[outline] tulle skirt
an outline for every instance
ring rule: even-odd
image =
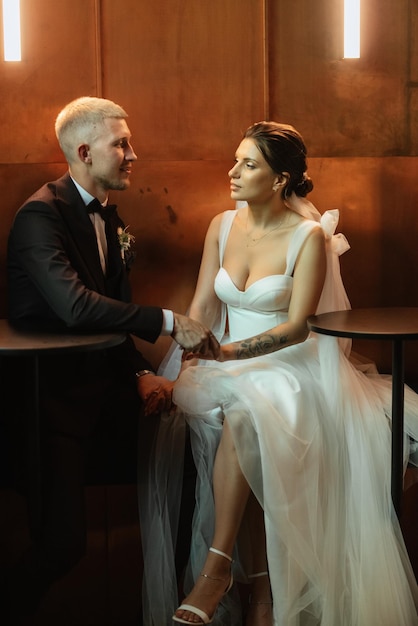
[[[198,474],[191,554],[186,580],[186,589],[191,586],[201,571],[214,531],[214,507],[212,485],[213,464],[224,420],[228,420],[242,471],[264,511],[268,564],[273,599],[274,623],[278,626],[417,626],[418,591],[391,499],[391,427],[391,378],[379,376],[375,369],[356,366],[344,354],[335,338],[312,335],[307,341],[270,355],[243,361],[200,365],[186,369],[176,384],[174,395],[177,412],[162,417],[149,483],[140,494],[141,526],[145,541],[144,615],[145,626],[169,624],[178,601],[174,569],[174,547],[178,521],[179,487],[186,422],[190,427],[192,449]],[[242,620],[238,593],[234,590],[222,600],[213,623],[219,626],[241,626]],[[409,435],[418,441],[418,403],[416,394],[406,388],[405,399],[405,462],[409,453]],[[252,570],[251,543],[238,540],[234,556],[234,578],[246,583]]]

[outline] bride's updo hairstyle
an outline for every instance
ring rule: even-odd
[[[300,134],[290,125],[273,122],[262,121],[250,126],[244,134],[244,138],[249,138],[254,141],[266,161],[275,173],[280,174],[285,173],[289,174],[289,180],[282,192],[283,199],[287,199],[293,192],[298,196],[305,197],[313,188],[313,183],[311,179],[306,173],[307,166],[306,161],[306,147]]]

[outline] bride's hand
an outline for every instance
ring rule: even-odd
[[[194,359],[205,360],[215,360],[219,362],[222,362],[227,360],[225,351],[222,346],[220,346],[219,353],[215,359],[213,355],[204,354],[196,352],[191,352],[183,351],[182,361],[190,361]]]

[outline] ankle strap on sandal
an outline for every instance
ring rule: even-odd
[[[229,555],[224,552],[210,546],[209,551],[218,555],[222,556],[228,560],[229,560],[232,564],[233,560]]]
[[[247,577],[250,579],[256,578],[264,576],[268,576],[268,571],[264,571],[260,572],[252,574],[248,574]]]

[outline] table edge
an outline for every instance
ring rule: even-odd
[[[97,343],[92,343],[56,346],[44,346],[20,347],[16,346],[12,347],[0,347],[0,357],[5,356],[13,356],[42,354],[43,355],[52,354],[62,352],[87,352],[107,349],[121,345],[127,336],[128,333],[116,332],[114,333],[103,333],[103,340]],[[93,333],[88,333],[88,337],[97,336]],[[80,333],[75,335],[80,338]],[[71,332],[67,335],[71,338]],[[102,336],[98,332],[97,337]]]
[[[331,311],[315,315],[308,316],[307,323],[309,331],[324,335],[344,338],[374,340],[390,340],[394,341],[411,340],[418,340],[418,331],[398,331],[374,330],[341,330],[337,328],[325,328],[315,323],[322,317],[333,314],[349,314],[352,310],[354,315],[366,311],[372,311],[375,307],[364,308],[341,310]],[[391,310],[397,309],[401,312],[404,310],[414,310],[418,311],[417,307],[377,307],[380,310],[387,308]]]

